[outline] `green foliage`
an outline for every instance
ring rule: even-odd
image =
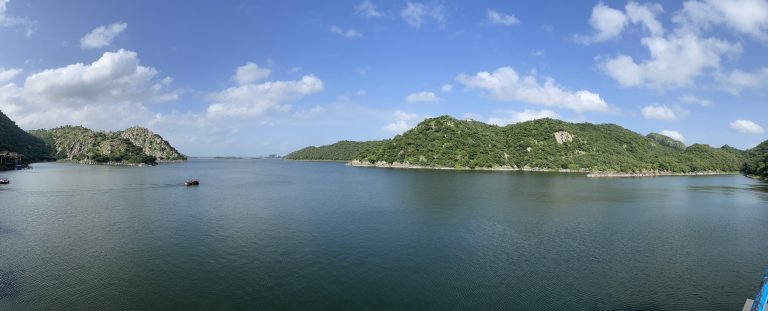
[[[135,126],[116,133],[115,134],[122,138],[128,139],[133,144],[141,147],[143,153],[152,156],[161,161],[180,161],[187,160],[187,157],[180,153],[164,139],[160,136],[142,127]]]
[[[95,132],[81,126],[65,126],[48,130],[42,129],[29,132],[46,143],[54,158],[60,160],[67,160],[92,163],[100,163],[155,164],[158,159],[155,155],[146,153],[145,149],[157,154],[168,155],[174,160],[180,157],[186,158],[181,155],[159,136],[141,128],[133,128],[120,132]],[[130,130],[130,135],[125,134]]]
[[[756,177],[764,180],[768,180],[768,139],[760,144],[753,148],[748,151],[747,161],[743,166],[741,170],[743,174],[750,176]]]
[[[660,137],[646,137],[612,124],[574,124],[552,119],[541,119],[501,127],[473,121],[461,121],[448,116],[443,116],[426,120],[407,132],[359,154],[357,159],[374,163],[380,161],[390,163],[394,162],[436,167],[459,167],[468,168],[508,166],[522,168],[559,169],[580,169],[605,172],[636,172],[659,171],[685,172],[706,171],[738,171],[745,158],[745,152],[727,146],[717,149],[704,145],[696,145],[686,148]],[[570,138],[560,142],[555,139],[555,132],[561,132]]]
[[[297,160],[314,160],[337,161],[347,161],[355,159],[355,157],[365,150],[381,145],[384,141],[367,141],[363,142],[347,141],[341,141],[333,144],[317,147],[311,146],[291,153],[285,156],[286,159]]]
[[[52,158],[48,148],[43,140],[30,134],[19,128],[16,124],[0,111],[0,151],[6,151],[15,152],[23,155],[23,159],[24,163],[51,160]]]
[[[665,146],[681,150],[683,150],[686,148],[685,144],[679,141],[667,136],[661,134],[655,133],[650,133],[645,137],[647,137],[653,140],[659,144],[663,146]]]

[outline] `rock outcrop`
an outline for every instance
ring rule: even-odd
[[[110,164],[153,164],[157,162],[186,160],[186,158],[161,137],[144,128],[138,127],[130,128],[124,131],[116,132],[93,131],[81,126],[64,126],[59,128],[34,130],[29,132],[44,141],[48,147],[53,158],[57,160],[65,160],[91,164],[97,163]]]
[[[568,132],[562,131],[558,131],[553,134],[555,139],[557,143],[562,145],[563,143],[568,142],[572,142],[574,137],[574,135],[573,135]]]
[[[141,147],[143,152],[148,155],[153,156],[159,161],[181,161],[186,160],[186,156],[182,155],[163,138],[147,129],[142,127],[134,126],[118,133],[120,137],[128,140],[135,145]]]

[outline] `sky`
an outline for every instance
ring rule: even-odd
[[[573,122],[614,123],[642,134],[658,132],[690,144],[730,145],[744,150],[768,139],[768,57],[768,0],[612,1],[401,1],[395,0],[313,1],[86,1],[0,0],[0,110],[25,130],[80,124],[95,130],[118,130],[140,124],[165,137],[184,154],[193,156],[285,154],[309,145],[325,145],[341,140],[385,139],[404,132],[425,118],[444,115],[502,125],[546,117]]]

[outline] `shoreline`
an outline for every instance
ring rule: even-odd
[[[136,163],[114,162],[103,162],[103,163],[91,161],[78,161],[70,160],[62,159],[64,160],[49,161],[56,163],[69,163],[87,165],[92,165],[115,166],[121,166],[144,167],[152,167],[162,164],[183,163],[187,160],[177,160],[157,161],[151,164],[145,163]],[[39,162],[42,163],[47,163],[45,162]]]
[[[585,174],[586,177],[595,178],[622,178],[645,177],[680,176],[702,176],[725,175],[731,175],[738,174],[738,172],[705,171],[684,173],[664,171],[656,171],[632,173],[626,172],[591,172],[586,169],[575,170],[567,169],[550,169],[525,167],[521,168],[512,166],[486,167],[471,168],[467,167],[459,167],[455,168],[449,167],[439,167],[416,165],[408,163],[389,163],[381,161],[374,163],[363,162],[356,160],[347,162],[347,165],[357,167],[385,168],[408,169],[450,170],[483,171],[511,171],[534,172],[567,173],[578,173]]]

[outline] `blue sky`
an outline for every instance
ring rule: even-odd
[[[134,125],[146,126],[170,140],[184,153],[195,156],[284,154],[307,145],[323,145],[343,139],[360,140],[389,138],[412,127],[425,117],[447,114],[501,125],[542,117],[552,117],[575,122],[615,123],[640,133],[660,132],[683,139],[686,144],[701,143],[749,148],[768,138],[764,128],[768,125],[768,58],[768,2],[764,0],[701,0],[677,2],[611,1],[514,1],[176,1],[66,1],[0,0],[0,109],[26,130],[77,123],[97,130],[115,130]]]

